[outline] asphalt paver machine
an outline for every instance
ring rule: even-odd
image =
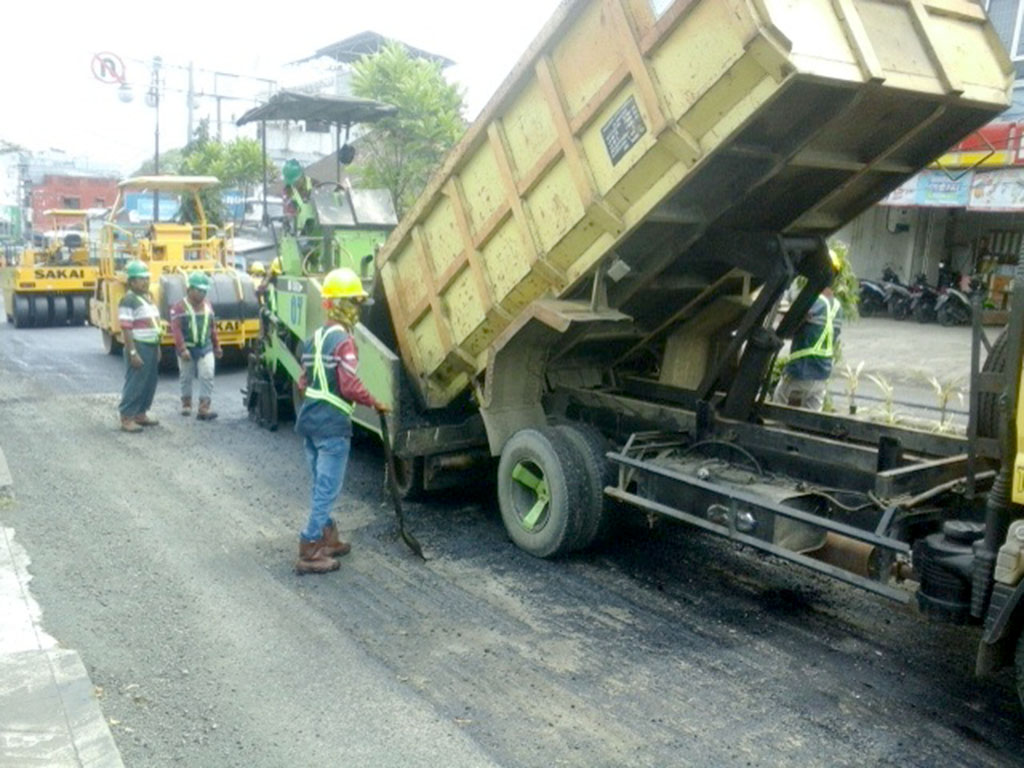
[[[304,175],[288,186],[286,227],[274,230],[281,273],[271,275],[264,302],[264,330],[258,350],[250,358],[245,403],[253,417],[263,425],[275,429],[280,420],[292,417],[300,397],[297,384],[302,372],[300,362],[302,343],[324,320],[320,294],[322,277],[336,267],[349,267],[362,277],[366,286],[373,289],[375,254],[397,222],[393,201],[388,190],[355,188],[343,175],[343,161],[352,162],[352,148],[340,138],[349,135],[353,126],[374,122],[394,112],[394,108],[371,100],[311,95],[283,91],[238,119],[240,125],[252,122],[314,120],[334,126],[338,136],[334,180],[315,182]],[[394,355],[379,344],[368,353],[360,374],[375,387],[390,388],[390,366],[381,363],[381,353],[394,361]],[[353,417],[364,426],[377,429],[375,416],[359,407]],[[362,355],[364,345],[374,343],[362,326],[356,334]]]

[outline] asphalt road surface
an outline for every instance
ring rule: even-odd
[[[650,531],[639,516],[604,548],[560,561],[536,561],[510,545],[491,495],[451,496],[408,506],[408,523],[430,559],[422,564],[402,545],[383,493],[380,449],[370,438],[356,439],[338,523],[354,547],[338,572],[321,577],[293,575],[298,529],[305,517],[308,481],[299,440],[289,428],[271,434],[250,423],[241,407],[242,369],[219,372],[215,404],[222,416],[210,425],[177,415],[176,377],[162,376],[154,412],[163,425],[135,436],[118,432],[116,412],[123,362],[104,354],[95,328],[16,330],[0,322],[0,440],[15,480],[16,502],[0,514],[31,556],[32,591],[43,610],[43,629],[84,658],[126,766],[282,766],[586,766],[1002,766],[1020,764],[1022,719],[1011,677],[980,681],[970,674],[979,631],[931,624],[913,611],[679,525],[661,522]]]

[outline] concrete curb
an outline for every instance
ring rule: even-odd
[[[0,501],[7,499],[12,499],[14,494],[13,487],[13,480],[2,449],[0,447]]]
[[[124,768],[112,734],[96,698],[94,686],[78,652],[58,647],[57,641],[44,631],[40,623],[40,610],[29,590],[28,554],[14,539],[14,530],[0,525],[0,635],[0,766],[50,766],[54,768]],[[13,501],[13,480],[4,456],[0,449],[0,508]]]

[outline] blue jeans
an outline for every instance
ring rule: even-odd
[[[337,437],[315,438],[305,437],[304,448],[313,479],[312,487],[310,516],[306,527],[300,534],[306,541],[313,541],[321,538],[323,528],[331,522],[331,511],[335,502],[341,491],[350,450],[350,437]]]

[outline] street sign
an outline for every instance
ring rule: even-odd
[[[102,52],[95,55],[92,60],[91,67],[94,77],[101,82],[111,84],[118,83],[125,84],[125,67],[123,62],[116,54],[109,52]]]

